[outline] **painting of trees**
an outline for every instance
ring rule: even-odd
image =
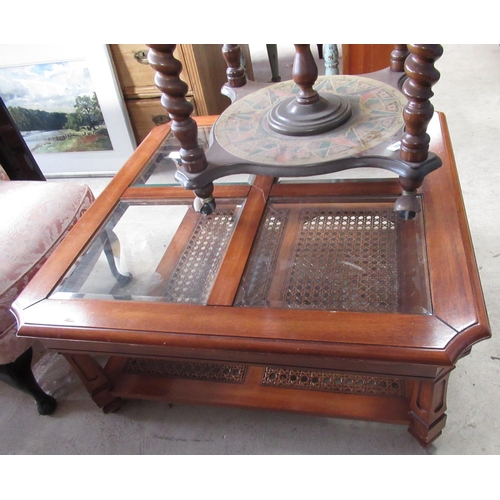
[[[80,127],[84,126],[89,128],[93,131],[99,126],[104,124],[104,119],[95,92],[94,92],[92,96],[84,95],[76,97],[75,102],[75,111],[73,119],[74,123],[78,123]]]
[[[41,153],[90,151],[104,151],[113,149],[98,99],[91,80],[88,68],[84,60],[49,63],[0,68],[0,93],[14,121],[17,125],[32,152]]]

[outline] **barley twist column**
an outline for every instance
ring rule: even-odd
[[[161,102],[172,120],[172,133],[179,142],[181,146],[180,152],[181,166],[188,173],[196,174],[206,169],[208,165],[203,149],[198,145],[198,130],[196,122],[192,119],[193,105],[185,99],[188,89],[188,85],[179,78],[183,65],[173,56],[176,44],[148,44],[149,49],[148,56],[148,61],[155,71],[155,83],[162,93]],[[211,213],[215,207],[212,195],[214,184],[210,184],[194,191],[198,198],[195,202],[195,209],[204,213]],[[214,205],[209,207],[210,203]]]
[[[434,113],[434,108],[429,99],[433,96],[432,87],[439,79],[440,75],[434,65],[435,61],[441,57],[443,50],[442,45],[408,45],[409,53],[405,63],[405,70],[407,78],[403,85],[403,92],[409,100],[403,111],[403,116],[405,124],[405,130],[401,139],[400,156],[403,161],[416,164],[414,168],[418,169],[418,163],[423,162],[427,159],[429,150],[430,137],[427,133],[427,127]],[[417,190],[422,184],[424,178],[414,178],[400,177],[400,183],[403,189],[403,195],[400,199],[399,206],[404,207],[401,211],[404,218],[412,218],[418,210],[418,203],[415,195]]]
[[[427,157],[430,139],[426,131],[434,112],[430,99],[433,95],[432,86],[439,80],[440,74],[434,66],[435,61],[441,57],[443,50],[442,45],[409,45],[410,54],[406,60],[405,70],[408,77],[403,86],[403,91],[408,100],[403,113],[406,129],[402,137],[400,153],[402,160],[409,162],[423,162]]]

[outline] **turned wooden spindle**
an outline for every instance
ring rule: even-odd
[[[228,85],[231,87],[242,87],[247,83],[244,69],[241,64],[241,47],[237,44],[224,44],[222,47],[222,53],[227,65],[227,69],[226,72]]]
[[[295,50],[295,56],[293,66],[292,78],[296,85],[298,85],[300,89],[296,99],[297,103],[304,104],[311,104],[318,101],[320,96],[313,88],[313,86],[318,77],[318,70],[313,56],[311,52],[309,44],[294,44]]]
[[[432,86],[439,80],[440,74],[434,66],[435,61],[441,57],[443,50],[441,45],[435,44],[431,45],[408,45],[410,55],[406,58],[405,67],[407,78],[403,86],[403,92],[409,100],[403,111],[403,116],[405,124],[405,131],[401,139],[400,157],[407,162],[422,162],[426,160],[428,154],[430,138],[426,131],[434,112],[430,99],[433,95]]]
[[[292,75],[294,82],[299,89],[298,93],[290,98],[279,101],[270,110],[267,116],[267,123],[270,129],[283,135],[294,136],[316,135],[333,129],[342,125],[351,117],[352,111],[349,101],[341,96],[327,93],[319,94],[313,87],[318,77],[318,71],[315,61],[308,44],[295,44],[295,56]]]
[[[197,124],[191,117],[193,106],[185,97],[188,91],[188,85],[179,78],[183,65],[173,56],[176,44],[148,44],[149,49],[148,56],[148,62],[156,72],[154,82],[162,93],[161,102],[172,120],[172,133],[181,145],[180,154],[182,166],[188,173],[198,173],[206,169],[208,164],[203,150],[198,143],[198,133]]]
[[[404,66],[406,58],[409,54],[408,48],[406,44],[398,44],[400,45],[395,45],[395,47],[391,54],[390,70],[396,72],[402,72],[405,70]]]

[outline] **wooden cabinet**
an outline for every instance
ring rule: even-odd
[[[363,74],[374,72],[386,68],[390,66],[391,58],[391,53],[394,49],[394,45],[386,44],[342,44],[342,73],[350,75]]]
[[[160,102],[161,93],[154,84],[154,71],[147,62],[148,47],[144,44],[111,44],[110,49],[116,72],[137,142],[140,143],[154,127],[170,120]],[[193,115],[218,115],[230,104],[230,100],[219,92],[226,79],[226,64],[222,54],[220,44],[179,44],[175,52],[175,56],[181,63],[183,67],[181,78],[188,86],[187,99],[191,101],[194,107]],[[241,45],[242,51],[245,58],[248,78],[253,79],[253,73],[248,45]]]

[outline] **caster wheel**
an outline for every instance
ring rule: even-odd
[[[415,218],[416,216],[416,212],[408,210],[403,210],[405,211],[399,211],[398,213],[400,218],[401,218],[404,220],[411,220]]]
[[[214,212],[216,208],[216,204],[214,198],[204,199],[196,197],[193,203],[193,206],[196,212],[205,215],[209,215]]]

